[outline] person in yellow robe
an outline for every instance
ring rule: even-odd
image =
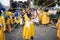
[[[11,19],[12,18],[8,17],[6,22],[7,26],[7,28],[11,33],[12,31],[11,23],[12,25]]]
[[[25,24],[23,30],[23,39],[28,40],[33,39],[34,35],[34,27],[33,23],[30,18],[29,16],[28,18],[27,12],[24,16],[25,20]]]
[[[8,16],[14,16],[14,13],[10,11],[6,11],[5,14]]]
[[[49,22],[49,17],[46,16],[48,15],[44,15],[42,19],[42,24],[48,24]]]
[[[48,24],[50,21],[49,14],[50,16],[49,12],[45,11],[47,12],[43,12],[42,23],[43,24]]]
[[[58,29],[57,32],[57,34],[58,40],[60,40],[60,16],[56,25]]]
[[[5,17],[1,16],[1,12],[0,14],[0,40],[5,40],[5,35],[4,31],[6,30],[5,21],[4,23],[4,18]]]
[[[38,15],[39,21],[41,21],[43,16],[43,11],[40,10]]]
[[[17,28],[20,23],[20,19],[22,19],[20,17],[19,10],[16,10],[14,14],[14,23],[17,24]]]
[[[20,16],[16,17],[14,17],[14,22],[18,24],[20,23]]]
[[[6,16],[10,16],[10,18],[13,25],[13,19],[14,21],[13,16],[14,18],[14,13],[10,10],[9,10],[5,12]]]

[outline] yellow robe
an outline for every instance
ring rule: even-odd
[[[9,15],[14,16],[14,13],[8,11],[5,13],[7,16],[11,16]]]
[[[38,16],[38,17],[41,22],[43,15],[41,12]]]
[[[39,10],[38,18],[41,22],[43,15],[43,11],[41,10]]]
[[[9,11],[8,11],[4,13],[8,16],[10,16],[14,17],[14,13]],[[12,25],[13,23],[13,21],[14,19],[10,17],[11,19]]]
[[[7,26],[8,24],[8,29],[11,33],[12,29],[11,31],[12,28],[10,24],[12,24],[12,22],[10,18],[8,18],[6,22]]]
[[[26,14],[24,15],[25,19],[25,24],[23,30],[23,39],[29,39],[34,36],[34,26],[31,22],[30,24],[30,20]],[[28,23],[27,24],[27,22],[28,22]],[[28,24],[29,24],[29,25],[28,26]]]
[[[48,13],[44,12],[42,19],[42,24],[48,24],[50,22],[49,15]]]
[[[0,24],[1,24],[5,25],[0,29],[0,40],[5,40],[5,36],[4,32],[6,28],[4,20],[4,17],[2,15],[0,18]]]
[[[14,22],[18,24],[19,22],[20,24],[20,16],[18,16],[18,20],[17,21],[15,16],[14,21]]]
[[[58,21],[56,25],[58,29],[57,32],[57,36],[60,40],[60,19],[58,19]]]

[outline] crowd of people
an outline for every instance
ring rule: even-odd
[[[44,11],[40,9],[32,8],[28,7],[27,9],[16,9],[14,13],[12,9],[8,9],[8,11],[5,11],[5,7],[4,9],[1,5],[0,8],[0,40],[6,40],[5,35],[6,37],[5,32],[7,31],[12,32],[14,30],[11,28],[18,28],[18,25],[20,25],[23,27],[23,35],[22,33],[23,37],[22,38],[27,40],[32,39],[33,40],[34,34],[35,36],[34,31],[34,26],[35,24],[33,23],[39,23],[39,21],[42,25],[46,25],[49,24],[52,19],[55,23],[56,21],[55,25],[57,26],[57,34],[58,40],[60,40],[60,10],[57,11],[56,15],[58,16],[55,22],[53,17],[53,19],[50,18],[50,14],[48,9],[45,9]],[[14,25],[16,25],[17,23],[17,26],[14,27]]]

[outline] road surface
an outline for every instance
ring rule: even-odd
[[[52,26],[46,25],[48,26],[42,25],[36,26],[35,24],[35,33],[34,40],[57,40],[57,35],[56,37],[57,30],[52,28],[50,27]],[[23,40],[22,37],[22,33],[23,29],[22,28],[24,27],[20,27],[19,25],[19,27],[14,29],[10,34],[10,32],[6,32],[6,40]],[[20,32],[18,31],[20,30]],[[20,29],[20,28],[21,28],[22,29]],[[19,32],[19,35],[18,33]]]

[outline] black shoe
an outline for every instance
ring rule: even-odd
[[[33,37],[30,38],[33,40]]]

